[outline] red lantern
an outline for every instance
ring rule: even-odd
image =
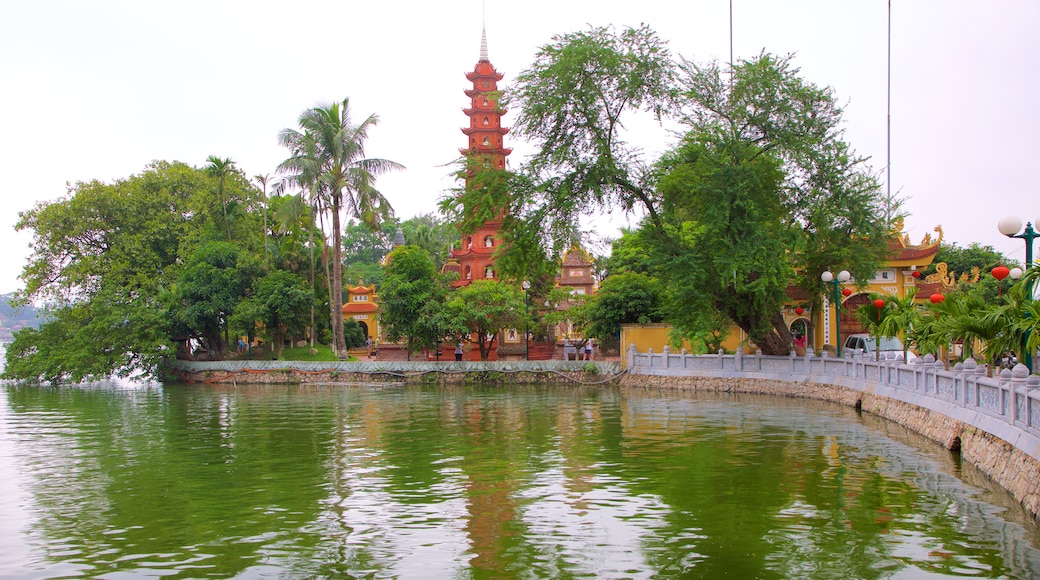
[[[804,309],[801,307],[796,307],[795,310],[796,315],[801,315],[804,313]]]
[[[1010,274],[1010,269],[1005,266],[1001,265],[996,267],[991,270],[991,274],[1000,282]],[[1002,286],[998,284],[998,296],[1002,295],[1001,294]]]
[[[917,270],[914,270],[912,273],[912,277],[916,279],[921,277],[921,272]]]
[[[880,314],[881,310],[885,305],[885,301],[882,299],[874,299],[873,304],[877,310],[878,319],[880,322]]]
[[[847,297],[851,295],[853,291],[849,288],[843,288],[841,292],[845,297]]]
[[[945,300],[945,296],[939,293],[935,293],[930,296],[930,300],[933,304],[937,304],[942,302]]]

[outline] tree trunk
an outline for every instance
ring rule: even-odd
[[[332,272],[332,328],[334,340],[334,349],[340,359],[347,357],[343,324],[342,303],[342,274],[341,251],[340,209],[341,197],[334,194],[332,208],[333,249]]]
[[[793,338],[782,317],[778,310],[774,315],[767,317],[760,313],[757,317],[753,314],[741,318],[730,316],[733,321],[747,334],[749,338],[764,355],[785,356],[789,354],[793,347]],[[769,318],[772,328],[763,332],[757,323],[762,318]]]

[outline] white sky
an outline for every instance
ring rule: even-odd
[[[357,119],[375,112],[382,121],[370,134],[367,155],[402,162],[408,170],[381,178],[378,185],[403,219],[435,210],[438,198],[453,185],[448,175],[464,139],[465,76],[478,59],[482,14],[481,0],[293,2],[186,0],[178,2],[40,0],[5,3],[0,13],[0,151],[4,177],[0,211],[0,293],[22,287],[17,277],[28,255],[29,235],[12,231],[18,212],[64,195],[66,182],[119,179],[140,172],[151,159],[178,160],[201,167],[209,154],[232,158],[249,175],[271,172],[286,155],[275,139],[280,128],[293,127],[303,109],[349,97]],[[1012,212],[1027,222],[1040,216],[1036,175],[1040,106],[1040,1],[896,0],[892,5],[891,170],[893,192],[909,197],[906,228],[915,243],[941,223],[948,241],[991,245],[1015,259],[1024,259],[1024,242],[1003,237],[994,224]],[[833,88],[846,107],[847,140],[879,170],[886,168],[887,1],[733,0],[735,57],[741,59],[766,51],[793,54],[806,79]],[[533,0],[518,3],[487,0],[485,8],[490,59],[509,84],[552,36],[600,25],[631,26],[647,23],[668,41],[671,51],[699,62],[729,59],[729,1]],[[663,129],[641,126],[643,147],[658,153],[672,143]],[[506,136],[516,164],[530,148]]]

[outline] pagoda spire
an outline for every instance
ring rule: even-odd
[[[482,32],[480,50],[479,62],[489,62],[487,43],[486,32],[486,25],[482,27]]]

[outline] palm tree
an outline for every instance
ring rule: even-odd
[[[331,238],[332,253],[330,314],[332,319],[334,347],[341,358],[346,356],[342,314],[342,260],[340,212],[345,208],[351,216],[374,228],[383,220],[393,216],[393,211],[389,203],[373,185],[376,176],[404,166],[390,160],[366,158],[364,147],[369,128],[378,123],[378,117],[371,115],[355,126],[350,117],[349,98],[341,102],[307,109],[299,118],[300,130],[284,129],[279,136],[280,142],[289,149],[291,156],[279,165],[278,169],[290,183],[306,191],[312,199],[312,205],[326,207],[331,214]]]
[[[209,175],[218,178],[218,194],[222,210],[228,241],[231,241],[230,225],[228,221],[226,201],[225,200],[225,178],[235,170],[235,163],[229,158],[222,159],[211,154],[207,159],[208,164],[205,169]]]
[[[854,313],[858,320],[874,340],[875,348],[875,360],[880,360],[881,344],[882,344],[881,337],[885,336],[882,330],[884,325],[891,310],[889,303],[886,301],[884,306],[880,309],[876,308],[873,303],[877,299],[884,299],[879,295],[873,293],[870,297],[870,303],[864,304],[858,307]]]
[[[264,236],[265,264],[269,264],[268,241],[268,214],[267,187],[270,176],[269,174],[256,174],[253,179],[262,187],[264,210]]]
[[[915,287],[908,290],[903,298],[895,296],[887,296],[879,331],[882,336],[902,336],[904,348],[903,353],[903,360],[908,362],[907,353],[912,343],[916,346],[918,340],[916,329],[920,325],[921,315],[919,307],[914,301],[917,291]]]
[[[932,331],[946,342],[962,340],[969,356],[974,356],[976,350],[988,360],[987,374],[991,374],[997,356],[1003,353],[1004,343],[1003,336],[1013,323],[1008,317],[1009,312],[1006,305],[988,305],[980,296],[961,293],[950,293],[940,308],[933,309],[941,313],[932,325]]]

